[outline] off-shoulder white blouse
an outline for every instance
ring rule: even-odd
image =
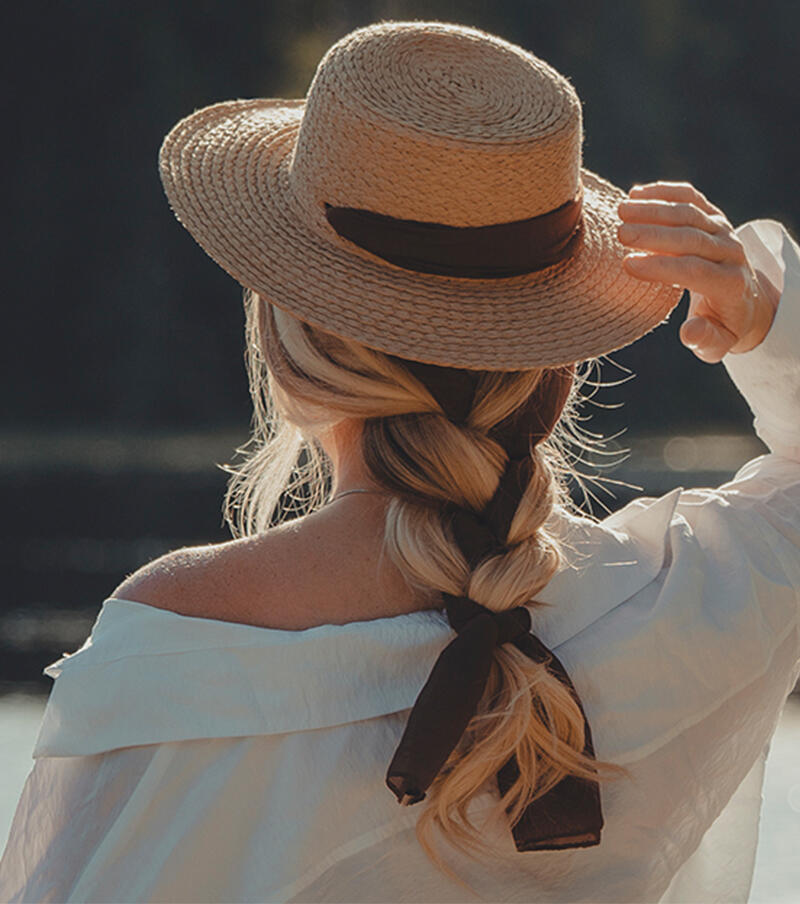
[[[122,599],[107,599],[85,646],[46,669],[54,684],[0,871],[2,901],[335,902],[730,902],[747,900],[755,855],[765,751],[800,665],[800,250],[777,222],[758,221],[739,230],[751,254],[783,289],[772,331],[757,349],[723,362],[755,413],[755,429],[770,449],[718,489],[677,489],[660,499],[639,498],[600,524],[571,516],[564,524],[573,553],[540,597],[551,606],[533,611],[534,630],[565,664],[585,705],[599,758],[625,765],[630,777],[602,785],[605,826],[599,847],[552,852],[516,853],[509,830],[495,836],[506,856],[487,863],[449,853],[447,860],[469,887],[456,884],[429,865],[413,834],[420,807],[400,808],[384,783],[385,772],[416,696],[452,632],[436,610],[300,631],[275,630],[183,616]],[[489,784],[473,805],[476,820],[498,792]]]

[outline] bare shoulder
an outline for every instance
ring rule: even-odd
[[[212,545],[179,549],[149,563],[122,582],[114,592],[113,597],[146,604],[183,615],[234,622],[284,630],[302,630],[324,624],[338,624],[385,617],[439,605],[438,596],[411,588],[383,551],[384,512],[380,506],[365,507],[364,503],[352,513],[327,507],[253,537]]]
[[[183,548],[172,551],[144,565],[120,583],[112,594],[114,598],[137,602],[189,616],[216,619],[276,628],[291,627],[292,618],[285,605],[278,607],[277,602],[286,598],[286,586],[296,584],[293,573],[296,569],[292,532],[282,529],[275,529],[256,536],[210,545]]]

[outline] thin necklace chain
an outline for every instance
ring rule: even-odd
[[[387,495],[386,491],[366,488],[355,488],[349,490],[343,491],[334,495],[329,501],[329,504],[345,496],[356,493],[373,493]]]

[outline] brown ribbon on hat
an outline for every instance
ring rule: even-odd
[[[326,218],[337,233],[362,248],[398,266],[419,272],[470,278],[505,278],[541,270],[569,257],[574,253],[582,226],[582,192],[577,197],[546,213],[526,219],[475,227],[458,227],[437,223],[400,219],[363,209],[325,205]]]

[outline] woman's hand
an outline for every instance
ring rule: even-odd
[[[689,312],[680,329],[680,340],[706,363],[717,363],[725,354],[745,352],[757,346],[770,330],[780,293],[761,271],[756,271],[748,260],[742,244],[724,214],[689,183],[656,182],[632,187],[629,199],[619,205],[619,214],[623,222],[618,231],[620,242],[635,250],[624,258],[624,267],[630,274],[645,280],[680,286],[691,291]]]

